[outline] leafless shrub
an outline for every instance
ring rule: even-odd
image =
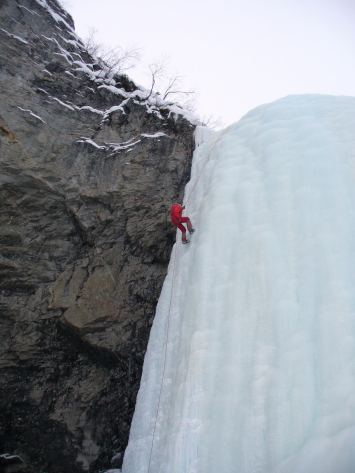
[[[202,125],[208,127],[212,129],[223,128],[225,125],[221,117],[217,117],[213,114],[205,116],[198,116],[198,118]]]
[[[162,59],[151,64],[148,67],[149,72],[146,74],[150,77],[151,85],[149,93],[146,99],[148,100],[151,96],[152,95],[157,83],[157,81],[160,81],[164,76],[166,72],[166,64],[168,59],[165,55]]]
[[[197,109],[197,93],[195,88],[186,89],[183,83],[183,76],[179,75],[176,71],[171,71],[169,67],[170,56],[165,54],[159,59],[147,66],[147,72],[150,82],[150,86],[148,94],[144,100],[148,100],[154,94],[158,105],[166,105],[167,101],[170,105],[176,104],[185,110],[193,112],[201,124],[213,128],[221,128],[223,124],[221,117],[216,117],[212,114],[208,116],[199,116]],[[136,66],[141,57],[141,50],[135,46],[129,46],[125,48],[119,47],[114,48],[103,45],[97,41],[97,30],[94,28],[90,28],[87,37],[84,41],[84,47],[88,54],[94,58],[98,67],[103,71],[104,77],[111,78],[116,74],[122,74],[126,71]],[[68,0],[59,0],[65,2]]]
[[[148,76],[150,77],[151,87],[147,99],[150,98],[154,91],[160,95],[161,99],[165,101],[169,99],[173,102],[178,102],[185,108],[182,103],[192,103],[193,101],[190,96],[192,96],[196,93],[195,89],[184,90],[183,80],[183,76],[178,75],[178,73],[169,71],[168,63],[170,59],[168,55],[163,55],[160,59],[148,66]]]
[[[90,28],[87,38],[84,41],[84,45],[87,52],[97,60],[97,65],[104,71],[105,77],[111,77],[116,73],[121,74],[135,66],[141,57],[140,48],[135,46],[119,47],[115,47],[113,48],[102,44],[98,42],[96,36],[98,31],[94,28]]]

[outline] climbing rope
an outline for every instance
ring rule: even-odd
[[[165,339],[165,349],[163,369],[162,377],[159,394],[157,409],[156,413],[151,446],[148,468],[148,473],[150,473],[151,462],[154,444],[155,433],[160,406],[163,385],[165,374],[167,355],[167,349],[169,333],[169,329],[170,317],[172,301],[173,291],[175,279],[175,272],[176,258],[178,246],[176,243],[175,248],[175,252],[173,262],[173,275],[171,288],[169,308],[168,312],[167,325]],[[229,125],[219,136],[213,145],[203,165],[195,183],[186,200],[185,205],[186,205],[192,194],[207,164],[216,146],[225,134],[230,127]]]
[[[175,248],[175,252],[173,262],[173,275],[171,287],[170,299],[168,315],[167,322],[166,334],[165,339],[165,350],[163,370],[162,378],[160,388],[158,403],[153,432],[151,448],[148,469],[148,473],[150,472],[151,461],[154,443],[155,432],[157,423],[158,416],[160,405],[162,391],[165,374],[166,363],[167,355],[167,348],[169,332],[169,328],[171,308],[172,302],[173,290],[175,278],[175,267],[177,251],[178,246],[176,243]]]

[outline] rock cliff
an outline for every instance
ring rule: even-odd
[[[147,95],[125,76],[108,77],[87,54],[75,33],[72,19],[55,0],[0,0],[0,154],[1,158],[0,293],[0,455],[0,471],[63,472],[101,471],[109,467],[117,467],[127,442],[145,351],[157,301],[166,272],[175,233],[168,216],[171,203],[181,197],[190,172],[194,127],[177,108],[160,102],[158,97],[146,100]]]

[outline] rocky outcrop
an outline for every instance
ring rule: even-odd
[[[170,204],[181,196],[190,172],[194,127],[176,108],[149,98],[125,76],[108,77],[85,52],[75,32],[72,18],[53,0],[0,0],[0,153],[1,157],[0,300],[0,453],[3,459],[20,457],[28,472],[94,472],[119,465],[127,440],[149,333],[175,235],[168,218]]]

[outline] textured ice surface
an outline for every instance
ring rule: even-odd
[[[307,95],[288,97],[253,110],[228,130],[216,146],[185,210],[197,230],[188,246],[182,246],[178,235],[151,334],[128,447],[124,459],[123,473],[276,473],[355,473],[355,98]],[[185,190],[188,195],[213,144],[220,134],[198,130],[198,146],[194,157],[191,181]],[[154,438],[152,442],[165,357],[167,328],[173,273],[175,274],[169,323],[165,370]]]

